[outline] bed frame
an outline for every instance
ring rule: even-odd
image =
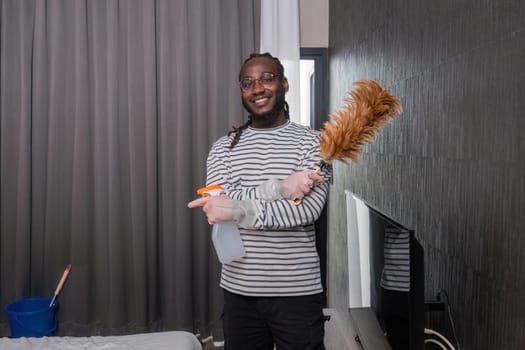
[[[45,350],[49,349],[58,350],[72,350],[76,349],[97,350],[129,350],[133,349],[164,350],[202,350],[202,346],[195,335],[189,332],[181,331],[169,331],[165,332],[161,332],[116,336],[69,337],[71,336],[60,337],[24,338],[0,338],[0,349],[19,350]]]

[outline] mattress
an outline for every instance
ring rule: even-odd
[[[0,338],[0,350],[76,350],[80,349],[85,350],[188,350],[202,350],[202,346],[194,334],[183,331],[169,331],[165,332],[161,332],[116,336],[107,336],[73,337],[67,336],[61,337],[23,338]]]

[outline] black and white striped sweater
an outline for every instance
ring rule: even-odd
[[[269,129],[260,129],[248,128],[243,131],[240,141],[233,149],[228,148],[233,136],[224,136],[214,143],[208,157],[207,166],[207,185],[220,183],[231,198],[239,200],[250,199],[256,208],[256,217],[252,228],[239,228],[247,254],[242,258],[222,266],[220,286],[234,293],[251,296],[289,296],[314,294],[322,292],[319,259],[316,249],[314,223],[319,217],[325,204],[328,192],[328,184],[331,179],[331,167],[325,167],[319,174],[325,178],[325,184],[317,186],[305,197],[300,205],[295,206],[289,200],[283,199],[270,201],[262,200],[258,192],[258,186],[271,179],[283,179],[295,171],[310,169],[314,170],[320,163],[321,159],[319,148],[319,132],[289,121],[281,126]]]

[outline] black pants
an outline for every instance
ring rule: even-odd
[[[248,297],[224,291],[224,305],[223,328],[225,343],[225,350],[273,350],[275,345],[277,350],[324,350],[324,317],[322,312],[323,304],[323,295],[319,294],[304,296],[282,297]]]

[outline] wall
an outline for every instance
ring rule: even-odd
[[[462,349],[525,349],[525,300],[522,296],[525,288],[525,139],[522,134],[525,126],[522,104],[525,94],[525,2],[521,0],[366,1],[362,0],[331,0],[329,8],[330,112],[340,108],[345,94],[356,80],[363,78],[376,79],[400,98],[404,107],[404,114],[383,129],[372,144],[366,146],[357,164],[334,164],[335,177],[329,201],[328,296],[329,306],[347,306],[348,295],[346,225],[343,189],[349,189],[397,220],[414,229],[425,250],[426,296],[433,297],[440,288],[447,291]],[[443,315],[428,318],[430,325],[453,339],[448,320]]]
[[[319,47],[324,48],[328,47],[329,13],[329,5],[328,0],[299,0],[300,32],[300,47],[305,48]]]

